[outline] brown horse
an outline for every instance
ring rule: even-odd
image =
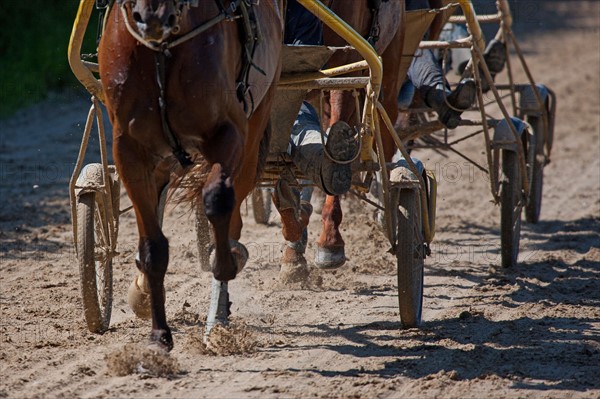
[[[144,281],[141,288],[149,292],[152,322],[151,340],[170,350],[173,342],[165,313],[164,279],[169,259],[168,242],[161,229],[160,200],[173,172],[180,176],[191,170],[194,164],[205,164],[205,184],[191,189],[194,199],[203,201],[207,217],[212,225],[215,239],[215,260],[212,266],[215,279],[225,282],[234,278],[245,262],[243,247],[235,242],[240,238],[242,225],[239,208],[246,195],[253,189],[260,163],[259,148],[265,141],[274,87],[279,77],[283,22],[281,3],[277,1],[262,1],[256,5],[240,0],[191,1],[177,0],[119,0],[109,13],[99,49],[100,74],[114,136],[113,153],[117,169],[134,207],[139,231],[139,260],[137,266]]]
[[[376,0],[328,0],[323,3],[364,37],[369,39],[383,59],[384,73],[382,85],[382,102],[393,121],[397,116],[397,95],[403,80],[398,78],[398,70],[400,66],[403,37],[399,28],[404,5],[402,0],[391,0],[380,2]],[[317,250],[315,262],[320,268],[337,268],[345,263],[344,241],[339,229],[343,217],[339,196],[327,196],[321,212],[322,220],[322,231],[317,242]],[[324,123],[329,126],[340,120],[347,121],[351,126],[356,124],[353,115],[355,111],[355,101],[350,91],[332,90],[329,97],[329,108]],[[328,63],[328,67],[348,64],[360,60],[356,54],[351,52],[337,52]],[[282,262],[301,264],[305,261],[302,255],[293,246],[286,246]],[[325,26],[323,40],[325,45],[336,46],[344,46],[348,44],[334,32]],[[395,145],[381,122],[386,159],[391,160],[395,150]],[[296,223],[306,227],[308,220],[306,209],[302,209],[300,220]],[[301,230],[290,228],[284,225],[284,230],[296,232],[299,240]],[[380,3],[377,14],[372,10],[376,3]],[[294,237],[285,239],[289,241],[296,241]]]

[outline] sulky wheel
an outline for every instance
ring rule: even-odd
[[[528,141],[527,146],[527,163],[529,182],[530,186],[529,197],[525,206],[525,214],[527,222],[532,223],[536,223],[539,221],[541,208],[543,187],[543,171],[546,161],[544,150],[545,143],[544,138],[544,121],[542,116],[530,116],[527,117],[527,121],[532,127],[532,134],[526,135]]]
[[[272,200],[270,191],[266,189],[255,188],[252,193],[252,205],[254,218],[256,223],[261,224],[267,225],[269,221],[271,210]]]
[[[520,89],[521,94],[519,102],[520,114],[519,118],[527,121],[532,130],[531,135],[524,136],[523,146],[527,149],[526,154],[527,169],[529,184],[529,196],[525,205],[525,214],[527,222],[534,223],[539,222],[542,198],[543,178],[543,169],[547,163],[553,140],[554,123],[556,108],[556,101],[554,93],[549,88],[542,84],[538,84],[534,86],[526,85]]]
[[[79,195],[77,199],[77,254],[80,272],[81,290],[83,302],[85,319],[89,330],[95,333],[101,333],[107,330],[110,324],[112,301],[112,256],[109,239],[109,225],[103,207],[96,200],[96,192],[87,192]]]
[[[521,180],[520,176],[518,156],[516,152],[509,150],[502,150],[502,167],[504,178],[501,184],[501,262],[503,267],[511,267],[516,266],[519,249],[522,204],[521,197]]]
[[[423,284],[424,252],[421,207],[418,189],[401,189],[398,195],[397,234],[397,245],[396,249],[397,265],[399,308],[401,321],[404,328],[410,328],[417,327],[421,321],[423,297]]]

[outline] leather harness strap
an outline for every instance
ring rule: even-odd
[[[193,165],[193,162],[190,155],[184,150],[176,136],[173,133],[170,128],[167,117],[167,104],[165,96],[166,78],[166,62],[167,52],[155,52],[156,77],[159,89],[159,104],[162,129],[164,134],[175,157],[183,168]]]
[[[245,113],[249,116],[254,112],[255,106],[253,97],[248,83],[250,71],[252,67],[264,75],[267,74],[253,62],[253,60],[258,43],[262,40],[260,31],[252,5],[252,0],[242,0],[239,9],[242,17],[239,19],[240,31],[240,39],[243,45],[242,64],[241,71],[236,83],[236,92],[239,101],[243,104]],[[249,99],[250,105],[248,103]]]
[[[369,43],[374,47],[379,39],[380,30],[379,19],[379,14],[380,8],[382,3],[390,1],[388,0],[369,0],[369,7],[373,16],[372,20],[371,27],[368,37],[366,38]]]

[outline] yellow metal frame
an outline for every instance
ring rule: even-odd
[[[349,25],[335,14],[319,0],[298,0],[299,3],[312,13],[337,34],[357,50],[368,64],[371,76],[371,87],[375,96],[379,96],[383,74],[383,65],[380,57],[371,45]]]
[[[100,82],[93,74],[88,64],[84,63],[81,58],[81,52],[82,44],[89,21],[95,5],[95,0],[81,0],[77,14],[74,23],[68,47],[68,60],[73,73],[82,84],[90,93],[104,103],[104,93]]]
[[[116,253],[119,208],[113,210],[112,178],[108,161],[108,156],[103,119],[99,101],[104,101],[104,94],[101,83],[92,73],[98,69],[98,64],[84,62],[81,58],[82,43],[95,5],[95,0],[81,0],[74,23],[68,47],[68,60],[73,73],[92,96],[92,104],[86,122],[83,136],[75,167],[69,183],[69,188],[71,207],[73,234],[75,244],[77,248],[77,213],[76,206],[78,194],[82,190],[91,190],[96,192],[100,197],[104,213],[107,217],[108,222],[107,231],[111,257]],[[100,150],[103,180],[102,185],[97,187],[78,187],[77,181],[81,172],[93,124],[96,118]]]
[[[482,53],[485,49],[485,40],[475,11],[471,0],[453,0],[454,3],[458,3],[462,10],[465,19],[465,23],[467,24],[469,31],[473,37],[474,43]]]

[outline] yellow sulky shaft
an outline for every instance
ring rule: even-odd
[[[81,49],[83,40],[93,9],[95,2],[94,0],[81,0],[77,14],[74,23],[69,43],[68,52],[68,58],[70,66],[75,76],[90,93],[101,101],[104,101],[104,95],[100,81],[95,77],[89,68],[85,66],[81,59]]]

